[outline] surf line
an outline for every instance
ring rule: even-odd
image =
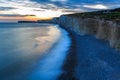
[[[68,32],[63,29],[62,29],[57,25],[58,26],[53,26],[60,30],[61,35],[58,41],[55,45],[54,48],[52,48],[49,52],[45,57],[45,58],[40,61],[39,63],[39,67],[37,67],[37,69],[33,73],[30,79],[31,80],[57,80],[62,73],[62,67],[67,56],[67,52],[69,49],[71,44],[71,40],[69,36]]]

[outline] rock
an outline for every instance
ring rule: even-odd
[[[120,24],[117,23],[117,22],[110,20],[106,20],[98,18],[83,18],[79,16],[79,17],[72,16],[68,15],[64,15],[60,16],[58,24],[63,27],[68,29],[72,30],[81,35],[90,34],[94,35],[95,36],[97,37],[95,38],[102,39],[108,41],[111,47],[115,48],[120,50]]]

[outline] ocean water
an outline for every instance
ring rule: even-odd
[[[48,24],[29,23],[0,23],[0,80],[57,80],[57,79],[60,75],[62,71],[62,66],[63,64],[70,46],[71,41],[69,37],[67,32],[59,27],[58,25]]]

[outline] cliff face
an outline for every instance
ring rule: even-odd
[[[36,22],[41,23],[50,23],[57,24],[59,20],[58,16],[57,18],[56,16],[55,18],[47,20],[39,20]]]
[[[65,15],[62,15],[59,20],[59,25],[65,28],[72,30],[81,35],[92,34],[96,37],[96,38],[101,39],[108,41],[111,47],[115,48],[120,50],[120,24],[116,23],[117,22],[102,19],[96,18],[87,18],[77,17]]]

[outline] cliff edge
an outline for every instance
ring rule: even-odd
[[[80,13],[65,15],[60,16],[58,24],[62,27],[72,30],[81,35],[86,35],[91,34],[95,36],[96,38],[105,40],[109,42],[110,46],[119,50],[120,50],[120,9],[117,9],[113,10],[107,10],[94,12]]]

